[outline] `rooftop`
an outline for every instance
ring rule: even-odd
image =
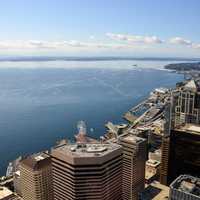
[[[186,175],[182,175],[180,176],[171,183],[170,188],[172,189],[176,189],[185,193],[189,193],[189,194],[200,197],[200,178],[193,177],[193,176]]]
[[[7,188],[5,187],[0,187],[0,200],[6,197],[8,197],[14,193]]]
[[[121,138],[121,140],[126,142],[134,144],[138,144],[145,141],[145,139],[140,137],[134,136],[136,135],[129,134],[128,135]]]
[[[166,186],[159,183],[160,182],[155,181],[153,182],[146,187],[141,194],[143,200],[167,200],[169,196],[169,187]]]
[[[154,167],[158,167],[160,164],[160,162],[156,160],[150,159],[146,161],[146,165]]]
[[[155,91],[156,92],[164,94],[169,91],[168,90],[167,88],[159,87],[161,88],[156,88]]]
[[[38,170],[49,163],[50,161],[50,157],[47,153],[43,152],[40,152],[36,154],[33,154],[27,157],[21,161],[21,164],[29,167],[34,170]]]
[[[160,162],[156,160],[148,159],[150,160],[146,161],[145,174],[145,179],[148,181],[150,181],[158,175],[159,168],[158,168],[160,164]]]
[[[100,163],[107,159],[108,161],[116,151],[117,151],[119,156],[121,153],[121,146],[117,144],[111,143],[102,143],[104,144],[98,143],[94,144],[92,143],[82,144],[76,143],[74,144],[69,144],[54,148],[51,153],[53,157],[59,157],[63,159],[72,164],[85,164]]]
[[[178,128],[177,129],[177,130],[187,132],[194,134],[200,135],[200,126],[195,124],[193,124],[187,123],[189,124],[185,124],[185,125]]]
[[[195,81],[193,79],[189,81],[184,85],[185,90],[186,89],[192,90],[196,91],[197,89],[197,87]]]
[[[55,149],[58,151],[62,152],[66,154],[69,154],[74,157],[97,157],[102,156],[109,153],[110,152],[116,149],[120,148],[120,146],[116,144],[102,144],[98,143],[94,144],[89,143],[87,144],[70,144],[61,146]]]

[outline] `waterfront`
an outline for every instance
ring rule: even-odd
[[[89,135],[96,137],[103,135],[105,130],[104,125],[108,120],[117,123],[123,122],[121,116],[134,105],[144,99],[154,88],[161,87],[173,87],[177,81],[182,80],[182,76],[165,70],[161,70],[161,66],[165,66],[166,62],[150,61],[137,62],[133,61],[100,61],[98,62],[49,62],[43,63],[39,62],[19,63],[0,63],[1,68],[0,73],[0,139],[1,143],[0,148],[0,174],[3,174],[9,161],[22,154],[36,152],[51,147],[55,142],[61,138],[73,138],[73,134],[76,133],[76,123],[80,120],[85,120],[88,126]],[[131,66],[136,63],[137,67]],[[24,69],[28,66],[31,69]]]

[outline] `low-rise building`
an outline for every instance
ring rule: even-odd
[[[158,177],[159,179],[160,166],[160,162],[156,160],[154,160],[150,159],[146,161],[145,174],[145,182],[149,184],[152,181],[157,179]]]
[[[161,184],[157,181],[152,182],[151,184],[147,185],[147,186],[139,195],[139,200],[168,200],[169,198],[169,187]]]
[[[21,198],[12,192],[12,191],[5,187],[0,187],[0,200],[23,200]]]
[[[200,178],[192,177],[194,176],[185,175],[181,175],[171,183],[170,188],[170,200],[200,200]]]

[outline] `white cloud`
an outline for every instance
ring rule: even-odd
[[[127,47],[127,45],[123,45],[110,43],[103,43],[87,42],[82,42],[74,40],[70,40],[72,41],[64,41],[64,44],[72,47],[88,48],[120,48]]]
[[[169,43],[178,45],[182,45],[186,46],[190,48],[196,49],[200,49],[200,43],[196,43],[191,41],[192,40],[185,39],[181,37],[175,37],[170,39],[169,38]]]
[[[45,41],[30,40],[26,41],[18,40],[14,40],[16,41],[0,41],[0,49],[45,49],[56,48],[57,45],[54,43],[49,42]]]
[[[50,50],[52,49],[57,50],[76,49],[80,50],[83,49],[93,50],[94,49],[116,49],[129,48],[133,48],[129,45],[125,45],[113,43],[85,42],[78,41],[74,40],[66,41],[45,41],[31,40],[25,41],[19,40],[15,40],[17,41],[0,41],[0,49],[11,50],[36,50],[34,49],[41,50]]]
[[[32,40],[30,41],[29,41],[26,43],[30,46],[28,47],[37,48],[48,48],[46,49],[51,48],[55,48],[55,43],[53,46],[53,43],[51,43],[43,41]]]
[[[139,36],[119,34],[107,33],[106,35],[114,41],[104,41],[100,42],[95,40],[95,38],[91,40],[89,39],[86,41],[70,40],[62,41],[56,41],[34,40],[6,40],[0,41],[0,52],[7,53],[14,52],[20,53],[20,52],[24,53],[28,52],[44,53],[74,53],[78,52],[85,53],[103,52],[118,53],[130,53],[145,52],[146,54],[150,54],[153,52],[159,52],[164,49],[170,53],[172,51],[165,45],[158,46],[152,44],[166,43],[165,44],[174,44],[173,48],[177,51],[181,49],[176,47],[179,45],[185,45],[188,50],[183,50],[188,53],[193,52],[197,53],[200,49],[200,43],[193,43],[192,41],[179,37],[175,37],[170,39],[165,42],[161,40],[155,36]]]
[[[144,36],[134,35],[118,34],[110,33],[106,33],[106,36],[114,40],[121,41],[127,41],[133,43],[137,43],[152,44],[156,44],[164,42],[156,36]]]
[[[172,44],[176,44],[185,45],[189,46],[192,45],[192,42],[189,40],[179,37],[175,37],[170,39],[169,38],[169,42]]]
[[[67,46],[76,47],[88,47],[89,44],[88,44],[74,40],[70,40],[72,41],[64,41],[63,44]]]
[[[193,43],[192,46],[194,49],[200,49],[200,44],[197,44]]]

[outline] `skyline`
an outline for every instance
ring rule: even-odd
[[[33,55],[54,56],[116,56],[149,57],[199,57],[200,51],[200,40],[199,38],[200,30],[197,26],[199,20],[198,9],[200,2],[196,0],[189,1],[171,0],[162,2],[157,0],[152,2],[143,0],[139,1],[124,0],[122,4],[119,0],[101,1],[78,0],[72,1],[66,0],[50,1],[46,0],[42,1],[22,0],[14,1],[8,0],[0,3],[0,13],[1,11],[0,25],[4,31],[0,31],[0,56],[10,56],[14,55],[27,56]]]

